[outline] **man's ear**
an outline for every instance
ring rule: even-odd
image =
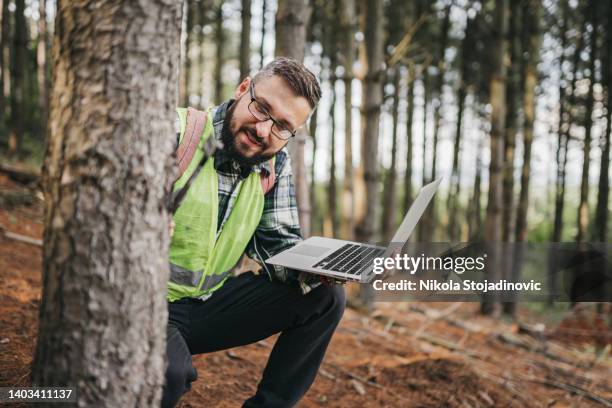
[[[238,99],[247,92],[248,92],[249,86],[251,82],[252,78],[248,76],[244,78],[244,79],[238,86],[235,91],[234,95],[234,99]]]

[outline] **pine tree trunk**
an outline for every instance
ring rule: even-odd
[[[48,86],[47,63],[47,36],[46,13],[46,0],[39,0],[38,40],[37,47],[37,72],[39,95],[39,105],[41,112],[41,127],[45,133],[46,131],[48,116]]]
[[[275,55],[294,58],[299,61],[303,61],[305,53],[306,39],[306,30],[311,13],[310,4],[307,0],[279,0],[276,18],[276,31],[275,36],[276,40]],[[308,190],[307,173],[305,163],[305,145],[308,138],[306,131],[302,129],[295,137],[291,139],[287,146],[290,154],[301,230],[304,237],[310,236],[311,226],[311,207]]]
[[[167,304],[165,297],[168,274],[168,216],[165,206],[171,183],[172,158],[181,13],[181,2],[142,1],[138,3],[94,0],[59,0],[57,9],[49,139],[43,172],[43,184],[46,204],[43,261],[43,289],[38,340],[32,370],[33,384],[40,386],[77,386],[78,406],[146,407],[159,406],[163,382]]]
[[[468,206],[468,233],[469,241],[481,241],[483,237],[481,211],[482,213],[481,204],[482,166],[483,139],[478,142],[476,158],[476,170],[473,189],[473,194]]]
[[[205,38],[203,28],[206,23],[207,23],[206,10],[210,6],[208,0],[201,0],[198,4],[198,16],[199,30],[197,34],[197,48],[198,50],[197,69],[195,81],[195,89],[196,93],[199,97],[198,99],[199,103],[198,105],[199,109],[206,109],[210,102],[209,101],[210,97],[206,97],[206,94],[210,95],[210,91],[205,92],[204,82],[205,78],[205,47],[204,40]]]
[[[8,0],[0,0],[0,70],[0,144],[4,140],[5,122],[5,106],[4,83],[4,76],[7,66],[4,60],[5,36],[4,27],[8,13]]]
[[[463,41],[461,45],[459,81],[457,96],[458,105],[457,120],[455,130],[455,137],[453,149],[453,156],[449,192],[449,199],[447,203],[447,207],[449,214],[449,238],[451,242],[455,242],[459,239],[460,233],[460,225],[458,217],[458,210],[461,187],[460,182],[460,157],[462,133],[463,116],[467,93],[468,69],[469,49],[472,45],[472,20],[468,18]]]
[[[14,14],[15,20],[13,39],[13,47],[11,69],[11,128],[8,145],[8,156],[14,156],[21,150],[24,134],[24,116],[25,112],[24,107],[25,85],[25,71],[27,44],[27,39],[25,15],[25,0],[15,0],[16,9]]]
[[[406,139],[407,143],[406,162],[406,170],[404,178],[404,190],[403,213],[406,214],[412,203],[413,187],[412,183],[413,169],[413,131],[414,95],[415,71],[414,65],[410,64],[408,71],[408,76],[407,80],[408,84],[407,92],[406,125]]]
[[[603,78],[606,85],[606,90],[607,98],[605,103],[607,122],[605,132],[601,139],[601,144],[602,156],[600,164],[600,171],[598,185],[597,207],[596,208],[594,241],[607,242],[607,236],[609,192],[610,147],[612,128],[612,28],[612,6],[608,6],[608,14],[606,28],[606,44],[608,48],[605,53]]]
[[[423,101],[423,126],[422,149],[422,186],[426,185],[428,180],[427,171],[427,116],[428,94],[428,84],[429,80],[426,68],[422,73]],[[420,242],[428,242],[428,231],[430,228],[429,221],[429,217],[422,217],[418,225],[418,234]]]
[[[383,23],[383,3],[377,0],[365,0],[363,12],[363,26],[365,55],[364,67],[366,67],[362,87],[363,91],[361,111],[362,132],[361,137],[361,174],[366,185],[364,202],[366,203],[366,210],[362,219],[358,220],[356,231],[356,238],[361,242],[372,242],[376,229],[376,209],[378,201],[379,191],[378,144],[380,111],[383,98],[382,79],[382,71],[384,60]],[[366,307],[371,307],[373,296],[371,285],[360,285],[360,299]]]
[[[214,95],[214,103],[218,104],[222,103],[224,99],[223,94],[223,81],[222,70],[224,62],[225,35],[223,27],[223,16],[222,7],[223,3],[219,2],[216,10],[215,33],[215,41],[216,53],[214,75],[215,90]]]
[[[501,255],[499,249],[499,244],[502,239],[502,180],[503,158],[503,135],[505,127],[505,93],[506,67],[504,63],[506,56],[506,40],[508,5],[508,0],[496,0],[495,15],[493,23],[492,44],[495,54],[492,62],[493,66],[490,84],[490,100],[492,108],[491,117],[490,152],[489,179],[489,186],[485,228],[485,239],[493,246],[488,259],[488,273],[487,280],[497,282],[501,276]],[[499,311],[499,303],[490,292],[483,296],[481,307],[482,314],[497,315]]]
[[[578,228],[576,238],[577,243],[586,241],[589,218],[588,200],[589,188],[590,155],[591,143],[591,137],[593,121],[592,117],[593,113],[594,101],[595,65],[595,61],[597,57],[597,29],[592,29],[590,39],[590,47],[589,70],[590,74],[589,83],[589,88],[585,106],[585,133],[583,147],[583,160],[580,193],[580,200],[578,210]],[[588,9],[591,14],[590,18],[593,27],[597,27],[597,2],[594,0],[589,0]]]
[[[329,170],[328,197],[329,208],[328,209],[328,216],[331,223],[331,235],[336,238],[338,231],[337,198],[336,160],[336,141],[335,134],[336,130],[335,111],[336,96],[335,87],[336,77],[332,74],[330,78],[331,98],[329,111],[330,131],[330,166]],[[332,72],[336,69],[333,65],[330,68]]]
[[[262,0],[262,6],[261,27],[261,31],[260,56],[260,69],[263,68],[265,55],[264,54],[265,50],[264,47],[265,43],[266,27],[266,16],[267,0]]]
[[[383,207],[383,216],[382,220],[383,230],[383,238],[384,242],[389,242],[393,236],[396,226],[397,177],[397,132],[398,126],[400,75],[397,67],[393,73],[393,84],[394,88],[392,112],[392,139],[391,162],[390,167],[387,173],[383,193],[384,198]]]
[[[352,145],[352,135],[353,131],[352,122],[352,87],[355,46],[354,34],[357,29],[355,4],[354,0],[340,0],[340,14],[339,19],[340,27],[339,31],[342,38],[342,46],[340,50],[340,56],[344,70],[343,78],[344,86],[344,115],[345,119],[344,136],[344,178],[342,190],[342,195],[341,236],[343,239],[352,240],[354,235],[354,183]]]
[[[241,20],[242,22],[240,42],[240,80],[246,78],[250,73],[250,58],[251,54],[250,41],[251,19],[251,0],[241,0],[242,7],[241,8]]]
[[[534,135],[534,125],[536,110],[536,96],[535,92],[538,76],[537,67],[540,44],[539,24],[541,4],[540,0],[535,0],[528,3],[523,3],[522,13],[523,30],[528,32],[524,36],[525,42],[523,48],[527,57],[521,73],[523,88],[523,106],[524,112],[523,135],[523,161],[521,173],[521,184],[516,217],[515,242],[520,243],[525,242],[527,237],[527,218],[529,199],[531,148]],[[520,244],[515,247],[512,272],[509,278],[513,282],[520,281],[523,256],[523,248]],[[516,302],[505,302],[504,307],[504,313],[516,318]]]
[[[309,197],[312,207],[311,220],[312,218],[312,230],[313,234],[320,233],[322,229],[317,227],[315,223],[319,216],[316,191],[315,165],[317,157],[317,131],[317,111],[315,111],[310,119],[309,127],[310,135],[312,139],[312,161],[310,183]]]
[[[511,5],[509,12],[509,27],[507,38],[510,58],[507,65],[506,98],[506,111],[504,141],[503,192],[502,190],[503,202],[502,223],[503,227],[502,232],[502,240],[509,243],[512,239],[512,224],[514,201],[514,169],[517,123],[518,101],[521,93],[518,90],[517,69],[521,64],[521,52],[519,43],[520,37],[519,29],[520,19],[520,13],[521,9],[519,0],[511,0]],[[504,270],[504,275],[509,274],[510,270]]]
[[[183,81],[182,91],[182,106],[190,106],[190,94],[192,90],[192,83],[191,79],[192,71],[192,60],[193,32],[195,13],[195,4],[194,0],[186,0],[186,30],[184,64],[184,69],[182,81]]]

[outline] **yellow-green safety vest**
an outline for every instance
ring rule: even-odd
[[[259,174],[252,172],[246,179],[240,180],[237,188],[239,190],[230,214],[218,232],[218,176],[214,166],[214,157],[211,157],[193,181],[180,205],[173,216],[175,227],[170,246],[170,275],[167,298],[170,303],[185,297],[205,297],[221,287],[229,275],[230,269],[236,265],[257,227],[262,216],[264,204],[264,195]],[[204,142],[213,134],[212,115],[209,108],[205,129],[197,149],[187,169],[174,185],[174,191],[180,189],[187,181],[202,158]],[[187,109],[177,108],[180,121],[180,140],[184,136],[187,118]]]

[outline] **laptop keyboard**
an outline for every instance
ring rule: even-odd
[[[368,268],[371,264],[374,258],[380,256],[384,253],[385,249],[352,244],[346,244],[314,265],[315,268],[320,268],[343,273],[352,274],[359,274]]]

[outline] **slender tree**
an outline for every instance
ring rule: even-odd
[[[459,59],[460,57],[457,97],[457,102],[458,106],[453,151],[453,156],[450,183],[450,190],[447,205],[447,209],[449,213],[449,237],[451,242],[459,240],[460,225],[458,217],[459,197],[461,188],[460,181],[460,157],[462,134],[462,130],[464,111],[467,94],[467,84],[469,80],[468,75],[469,53],[470,49],[473,45],[473,20],[468,17],[463,40],[461,43]]]
[[[164,357],[167,314],[166,288],[168,275],[167,249],[169,244],[168,229],[169,218],[164,204],[170,189],[172,140],[178,66],[181,2],[142,1],[138,3],[106,0],[59,0],[54,47],[53,87],[51,95],[50,130],[43,173],[45,200],[45,230],[43,256],[43,289],[38,340],[32,370],[33,384],[39,386],[78,386],[77,405],[127,407],[159,406],[164,378]]]
[[[612,6],[608,5],[608,12],[606,30],[606,43],[607,47],[604,60],[604,71],[603,75],[606,86],[606,93],[607,97],[605,102],[606,110],[607,125],[600,143],[602,153],[600,166],[596,212],[595,219],[595,232],[594,240],[601,242],[607,242],[607,233],[609,206],[609,179],[610,157],[610,142],[612,130],[612,30]]]
[[[240,78],[241,80],[250,74],[250,61],[251,51],[250,42],[251,20],[251,0],[241,0],[241,19],[242,23],[240,41]]]
[[[597,32],[598,22],[597,1],[593,0],[589,0],[587,9],[590,14],[590,21],[592,28],[590,34],[590,41],[589,72],[590,74],[588,92],[585,107],[585,113],[584,124],[585,130],[583,146],[583,160],[580,193],[580,200],[578,210],[578,217],[576,241],[581,242],[587,240],[587,230],[589,219],[588,203],[590,162],[591,138],[593,123],[592,119],[594,104],[594,87],[596,78],[595,73],[595,62],[597,58]]]
[[[5,122],[5,107],[4,80],[8,65],[5,61],[4,53],[6,38],[8,31],[8,0],[0,0],[0,66],[0,142],[4,140]],[[5,32],[5,25],[7,26],[7,30]]]
[[[47,0],[39,0],[39,13],[38,30],[37,53],[37,74],[39,94],[39,105],[41,112],[41,125],[42,129],[46,129],[48,113],[48,88],[49,84],[47,72],[47,35],[46,10]]]
[[[363,14],[364,51],[362,54],[365,58],[362,65],[366,67],[363,78],[361,116],[362,129],[361,138],[361,163],[359,172],[366,184],[365,195],[366,210],[362,219],[358,220],[356,231],[356,238],[362,242],[370,242],[374,238],[375,230],[377,197],[379,196],[378,144],[380,111],[383,97],[382,90],[382,70],[384,61],[383,16],[383,7],[382,2],[375,0],[365,0]],[[373,294],[370,285],[362,285],[360,295],[361,299],[366,306],[370,308]]]
[[[341,233],[342,238],[350,240],[353,239],[354,229],[354,185],[352,145],[352,135],[353,131],[352,120],[352,96],[353,66],[355,58],[355,45],[354,34],[357,29],[356,12],[355,0],[340,0],[339,33],[341,40],[342,46],[339,51],[339,56],[343,67],[344,99],[344,171],[341,206],[342,206]]]
[[[406,171],[404,177],[404,190],[403,211],[404,215],[408,210],[412,202],[413,188],[412,177],[413,179],[413,125],[414,103],[415,64],[410,63],[407,71],[408,75],[406,80],[407,84],[406,98],[407,102],[406,107],[406,144],[407,148],[406,153]]]
[[[25,16],[25,0],[15,0],[16,7],[14,14],[15,19],[13,41],[13,50],[11,60],[11,78],[10,82],[11,86],[11,129],[9,138],[8,149],[9,155],[15,155],[21,148],[24,135],[24,120],[25,108],[24,110],[26,80],[25,75],[27,43],[27,31]]]
[[[263,66],[265,57],[264,50],[266,31],[266,18],[267,0],[262,0],[262,4],[261,25],[261,34],[260,53],[259,51],[260,57],[260,70]]]
[[[383,207],[383,238],[385,242],[391,241],[396,225],[397,178],[397,138],[399,109],[400,81],[400,72],[396,66],[392,74],[393,80],[392,113],[392,138],[391,161],[385,180],[385,183],[383,192],[384,196]]]
[[[299,61],[303,61],[305,52],[306,38],[306,32],[311,12],[310,3],[304,0],[279,0],[276,18],[276,40],[275,55],[294,58]],[[308,136],[305,130],[298,132],[297,136],[289,142],[288,147],[291,158],[299,217],[302,234],[306,237],[310,235],[311,217],[311,206],[308,191],[307,173],[305,163],[305,146]]]
[[[485,239],[492,244],[492,250],[488,262],[489,266],[487,280],[492,281],[498,281],[500,277],[500,257],[499,244],[502,238],[502,180],[503,158],[503,135],[505,127],[505,94],[506,66],[504,62],[507,47],[506,40],[508,5],[508,0],[495,0],[495,6],[491,47],[494,51],[492,72],[490,80],[490,101],[492,108],[491,119],[489,179],[489,185],[485,229]],[[483,297],[481,308],[483,314],[496,315],[499,311],[499,304],[491,294],[487,293]]]
[[[196,8],[195,0],[186,0],[186,16],[185,45],[184,66],[184,70],[182,73],[182,106],[190,106],[190,94],[192,90],[191,84],[192,70],[192,54],[194,39],[194,28]]]
[[[216,53],[214,73],[215,92],[214,93],[214,102],[218,104],[222,102],[224,98],[223,95],[223,80],[222,71],[224,63],[225,54],[224,51],[224,47],[226,47],[226,40],[223,25],[223,2],[219,1],[216,6],[215,21],[215,41]]]
[[[523,2],[522,7],[523,47],[527,56],[526,61],[521,66],[521,84],[522,88],[524,113],[523,134],[523,162],[521,172],[521,182],[519,198],[517,208],[515,234],[514,240],[518,243],[513,261],[512,270],[510,277],[511,281],[519,281],[523,257],[523,246],[519,244],[527,240],[527,220],[531,164],[531,150],[534,133],[534,126],[536,110],[536,89],[538,77],[537,68],[540,44],[540,20],[541,0],[533,0],[529,2]],[[505,313],[516,318],[516,301],[505,302],[503,308]]]
[[[510,0],[509,15],[509,28],[507,34],[507,43],[510,57],[507,62],[506,99],[506,110],[504,140],[504,149],[502,193],[503,199],[502,222],[502,241],[507,242],[512,240],[512,224],[514,205],[514,187],[515,153],[519,99],[521,93],[518,86],[519,67],[521,66],[520,33],[521,13],[520,0]],[[509,268],[504,270],[504,274],[511,272]],[[507,256],[507,260],[512,259]]]

